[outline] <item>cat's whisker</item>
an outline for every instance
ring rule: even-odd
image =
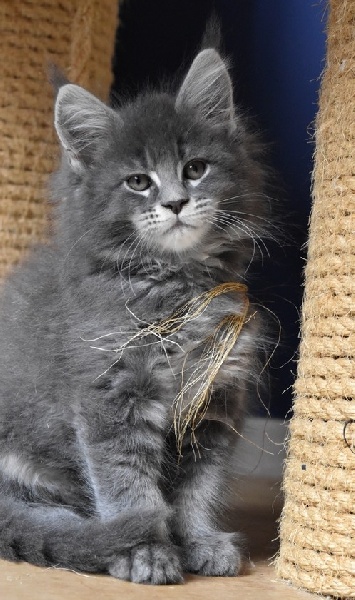
[[[264,193],[246,192],[248,193],[240,193],[233,196],[228,197],[219,199],[219,203],[230,202],[228,201],[241,199],[245,202],[252,202],[254,203],[256,199],[260,199],[260,200],[268,202],[270,208],[272,202],[277,202],[277,199]]]
[[[140,252],[140,263],[143,268],[145,273],[149,276],[149,268],[152,264],[152,259],[149,254],[149,248],[151,245],[152,238],[153,236],[153,232],[149,231],[148,230],[148,234],[146,238],[145,239],[142,235],[143,243]],[[146,250],[146,254],[145,255],[143,259],[143,254],[142,254],[144,250]]]
[[[139,236],[138,232],[133,232],[121,245],[119,252],[117,256],[116,263],[117,267],[121,273],[128,267],[123,265],[125,265],[125,260],[128,255],[130,256],[130,250],[137,240]],[[125,248],[126,252],[122,258],[120,256],[123,250],[126,245],[131,239],[133,236],[133,240],[129,246]]]
[[[93,227],[91,227],[83,233],[72,245],[63,259],[63,265],[70,255],[71,253],[74,249],[85,236],[93,230]]]
[[[124,272],[127,268],[127,264],[125,267],[125,261],[127,256],[130,256],[130,250],[137,240],[139,236],[137,232],[133,232],[133,233],[129,235],[123,243],[122,243],[118,253],[116,256],[116,266],[119,274],[120,280],[120,285],[123,296],[126,297],[126,291],[124,287],[124,283],[126,280]],[[133,237],[133,239],[128,247],[126,247],[126,251],[123,257],[120,257],[126,245]]]
[[[140,235],[138,236],[137,237],[137,242],[132,251],[131,257],[129,262],[128,265],[128,279],[130,288],[134,296],[136,296],[136,293],[133,287],[132,283],[131,272],[131,268],[132,262],[140,245],[142,245],[143,240],[141,235]]]
[[[233,239],[230,233],[226,228],[219,224],[219,223],[216,218],[212,217],[214,216],[212,215],[207,218],[206,217],[206,221],[216,227],[224,233],[228,235],[230,241],[233,241]]]
[[[244,235],[252,241],[253,245],[253,250],[251,255],[247,266],[245,270],[245,274],[247,273],[256,256],[256,251],[258,248],[262,263],[264,259],[264,255],[263,250],[259,243],[259,238],[250,227],[248,227],[244,221],[240,220],[233,220],[233,222],[229,219],[225,219],[220,215],[216,217],[219,219],[219,222],[223,222],[225,226],[232,229],[232,231],[242,231]]]
[[[266,224],[264,228],[260,225],[260,236],[265,234],[267,238],[272,240],[276,243],[280,243],[278,238],[270,234],[270,230],[274,229],[273,230],[277,232],[280,237],[281,232],[280,228],[274,224],[268,219],[259,215],[255,215],[251,213],[248,213],[241,211],[229,209],[221,209],[215,208],[216,213],[221,213],[224,215],[230,216],[232,218],[236,215],[246,216],[252,219],[245,220],[249,225],[252,221],[254,227],[258,225],[254,222],[254,218],[255,220],[262,221]]]
[[[104,271],[106,265],[116,265],[117,270],[119,273],[119,256],[121,253],[122,249],[132,236],[132,235],[136,235],[135,234],[134,230],[131,235],[127,236],[127,238],[119,245],[119,249],[117,253],[117,242],[111,244],[109,249],[105,249],[103,253],[102,252],[102,257],[100,269],[100,274]],[[123,233],[124,229],[123,225],[116,228],[116,232],[119,231]]]
[[[125,240],[121,243],[117,253],[117,245],[113,246],[112,254],[112,258],[115,258],[115,262],[116,266],[118,272],[121,273],[122,269],[122,265],[124,264],[124,259],[127,254],[129,251],[126,246],[129,241],[130,241],[132,237],[136,238],[138,234],[134,231],[128,236],[127,236]],[[126,253],[122,260],[121,261],[121,256],[125,248],[126,252]]]
[[[235,226],[243,230],[248,233],[249,237],[251,237],[255,242],[258,248],[263,260],[263,252],[260,245],[262,245],[266,253],[270,257],[269,251],[265,243],[265,242],[261,236],[257,234],[253,228],[246,221],[230,215],[224,214],[226,215],[219,215],[218,218],[226,224],[232,228]]]
[[[251,220],[257,219],[256,220],[265,222],[267,224],[267,228],[272,227],[277,227],[270,220],[263,216],[252,213],[250,213],[232,208],[216,208],[215,211],[217,212],[221,212],[225,214],[235,215],[233,214],[235,214],[243,216],[251,217]]]
[[[130,270],[133,258],[134,258],[135,252],[141,241],[141,234],[136,232],[132,241],[130,245],[126,248],[126,252],[121,260],[121,267],[120,271],[122,275],[127,272],[129,280],[130,274]]]
[[[245,192],[247,193],[239,193],[232,196],[227,197],[219,199],[218,200],[219,204],[229,202],[233,200],[239,200],[239,199],[244,201],[247,200],[256,201],[254,200],[260,198],[264,199],[265,196],[262,193],[258,194],[250,192]]]
[[[103,273],[107,264],[112,264],[110,263],[115,262],[115,256],[116,244],[112,244],[114,245],[111,245],[110,249],[104,257],[102,258],[100,266],[100,273]]]
[[[258,242],[252,234],[244,227],[243,228],[243,223],[233,224],[233,225],[229,222],[224,222],[223,218],[215,214],[214,219],[214,223],[215,225],[219,224],[219,226],[222,230],[226,232],[226,227],[230,228],[232,231],[236,232],[240,238],[239,230],[244,234],[243,237],[245,236],[251,239],[253,244],[253,251],[246,269],[245,272],[246,274],[250,266],[254,259],[256,252],[256,247],[258,247],[260,254],[263,260],[263,253]],[[220,223],[222,223],[224,227],[221,227]]]

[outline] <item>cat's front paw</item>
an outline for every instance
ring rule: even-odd
[[[142,544],[134,547],[118,556],[109,569],[109,573],[113,576],[120,579],[131,581],[135,583],[154,584],[177,584],[183,582],[182,570],[180,560],[177,551],[173,546],[166,544],[153,543],[151,544]]]
[[[191,538],[183,547],[184,557],[184,569],[189,572],[207,576],[236,576],[240,572],[243,561],[243,557],[241,549],[238,543],[239,539],[238,534],[220,532],[200,537]]]

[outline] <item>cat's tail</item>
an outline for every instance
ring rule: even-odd
[[[152,542],[159,534],[161,523],[167,515],[162,515],[161,511],[153,510],[126,511],[115,519],[105,522],[95,518],[83,518],[67,508],[25,503],[17,500],[0,498],[0,557],[12,561],[26,561],[41,566],[54,566],[88,572],[107,572],[117,556],[136,544]]]

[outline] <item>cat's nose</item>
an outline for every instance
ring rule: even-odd
[[[186,205],[189,201],[189,199],[180,199],[176,200],[170,201],[166,203],[162,203],[162,206],[169,209],[176,215],[178,215],[181,211],[184,205]]]

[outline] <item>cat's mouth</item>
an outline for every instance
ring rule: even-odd
[[[174,224],[172,225],[167,229],[165,233],[170,233],[170,232],[179,230],[182,231],[185,229],[196,229],[196,226],[190,224],[183,221],[177,217]]]
[[[163,248],[170,251],[173,250],[177,252],[183,251],[195,245],[199,238],[198,227],[189,223],[182,219],[177,217],[173,223],[167,223],[158,242]]]
[[[171,217],[160,230],[162,235],[157,236],[156,243],[162,248],[170,252],[173,251],[179,253],[195,246],[199,241],[203,233],[204,229],[196,223],[192,224],[184,218],[178,217],[172,221]]]

